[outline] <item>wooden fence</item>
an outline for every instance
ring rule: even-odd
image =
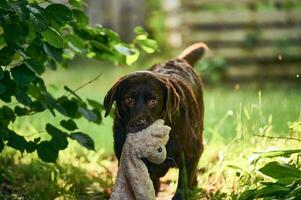
[[[284,1],[276,0],[191,0],[182,0],[177,8],[167,10],[168,14],[167,21],[171,42],[171,44],[184,46],[197,41],[203,41],[209,46],[210,50],[207,60],[224,59],[226,64],[224,72],[228,80],[234,80],[247,81],[256,79],[263,80],[292,80],[301,81],[301,0],[288,0]]]
[[[90,18],[90,22],[92,25],[96,24],[100,24],[106,27],[111,28],[115,31],[118,32],[123,40],[130,41],[132,40],[134,35],[134,31],[133,31],[136,26],[144,26],[145,19],[147,14],[145,8],[146,10],[145,0],[138,0],[140,1],[132,0],[87,0],[88,7],[87,8],[87,12]]]

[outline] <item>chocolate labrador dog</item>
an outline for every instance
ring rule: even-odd
[[[199,159],[203,151],[203,142],[202,138],[204,111],[202,84],[200,77],[195,72],[193,68],[194,64],[202,57],[207,47],[204,43],[196,43],[185,49],[182,54],[175,59],[170,60],[165,63],[155,65],[146,71],[138,71],[127,75],[119,79],[108,92],[104,100],[104,106],[106,111],[105,116],[109,114],[115,101],[116,105],[114,120],[114,148],[117,158],[120,159],[127,132],[136,132],[148,126],[158,119],[164,119],[166,124],[171,127],[170,138],[166,146],[167,152],[167,158],[165,162],[159,165],[152,164],[145,159],[145,163],[148,168],[150,176],[154,184],[156,192],[159,192],[160,182],[160,177],[164,176],[170,167],[179,167],[179,172],[178,185],[176,193],[172,200],[185,199],[185,192],[197,184],[196,171]]]

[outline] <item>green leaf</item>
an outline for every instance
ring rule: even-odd
[[[37,60],[36,61],[33,57],[32,59],[27,60],[24,62],[26,66],[32,70],[34,72],[35,72],[40,75],[45,71],[45,66]]]
[[[63,150],[67,148],[68,146],[68,144],[67,135],[66,135],[60,134],[62,135],[57,135],[52,137],[51,141],[54,147],[59,150]]]
[[[139,36],[135,39],[137,39],[137,42],[140,47],[146,52],[148,53],[152,53],[156,51],[158,49],[158,45],[156,41],[151,39],[143,39],[139,38]]]
[[[29,141],[29,143],[28,141],[25,148],[27,152],[27,153],[31,153],[35,151],[36,150],[38,145],[37,144],[37,143],[33,141]]]
[[[278,179],[276,183],[280,185],[286,186],[287,185],[293,184],[293,182],[295,182],[297,180],[296,177],[284,177],[286,178],[282,178]]]
[[[65,135],[67,134],[63,132],[57,128],[52,125],[48,123],[46,125],[46,131],[53,137],[57,136],[58,135]]]
[[[301,195],[301,185],[298,186],[292,190],[288,196],[289,197],[296,197],[293,199],[300,199]]]
[[[103,105],[102,106],[99,102],[89,99],[87,99],[88,103],[93,107],[92,113],[93,111],[97,116],[97,121],[95,121],[95,123],[100,124],[102,121],[102,117],[101,113],[104,108]]]
[[[45,162],[53,162],[53,163],[57,160],[59,151],[53,145],[50,141],[44,141],[40,143],[39,142],[37,149],[37,151],[39,158]]]
[[[14,4],[12,7],[15,12],[19,18],[21,22],[22,21],[28,20],[30,12],[29,12],[28,8],[24,5],[20,4],[21,5]]]
[[[42,96],[43,101],[42,101],[52,113],[55,117],[55,112],[54,114],[53,109],[55,109],[62,114],[65,115],[67,114],[67,112],[64,107],[60,104],[61,103],[57,101],[59,100],[54,99],[50,94],[46,94]]]
[[[6,86],[4,84],[0,83],[0,95],[4,93],[6,89]]]
[[[3,26],[4,30],[4,35],[5,41],[8,45],[9,46],[13,46],[17,43],[20,42],[25,39],[26,33],[26,32],[22,26],[18,23],[12,22],[8,22],[10,23],[7,23]]]
[[[0,66],[5,66],[10,64],[12,60],[14,55],[14,51],[13,48],[9,47],[5,47],[1,49],[0,52]]]
[[[255,191],[257,190],[253,189],[255,190],[247,190],[241,193],[237,199],[238,200],[249,200],[254,199],[255,195]]]
[[[54,3],[53,3],[46,7],[46,11],[50,13],[56,18],[59,23],[63,22],[67,22],[71,20],[72,16],[72,11],[66,6],[62,4]]]
[[[71,89],[67,86],[64,86],[64,88],[67,92],[71,94],[81,101],[82,101],[80,97],[81,96],[79,96]]]
[[[31,21],[36,31],[37,32],[39,33],[44,31],[47,30],[48,26],[48,23],[44,16],[43,11],[40,9],[36,7],[29,6],[30,14],[30,23]]]
[[[4,71],[4,76],[2,80],[1,79],[1,83],[5,85],[6,89],[3,94],[0,95],[0,97],[3,101],[7,102],[11,102],[11,96],[13,96],[15,94],[17,86],[15,81],[10,78],[10,73],[8,71]]]
[[[54,29],[50,27],[47,30],[41,33],[45,40],[51,45],[57,48],[63,48],[64,46],[64,42],[62,37],[59,32],[58,32]]]
[[[94,122],[96,122],[98,119],[97,115],[93,112],[85,108],[81,107],[78,109],[79,113],[80,113],[88,120]]]
[[[79,53],[84,53],[85,49],[84,42],[80,37],[74,34],[70,34],[63,37],[68,41],[68,45],[74,50]]]
[[[37,100],[35,101],[33,101],[30,105],[30,107],[33,111],[40,112],[44,111],[46,109],[44,105],[43,105],[41,101]]]
[[[94,142],[88,135],[80,132],[75,132],[77,133],[71,133],[71,138],[75,140],[84,147],[88,149],[89,150],[94,150],[95,152],[95,147]]]
[[[48,59],[45,64],[46,67],[50,69],[55,71],[57,69],[57,65],[55,61],[52,59]]]
[[[87,101],[89,104],[90,105],[94,108],[100,111],[102,111],[104,109],[103,105],[96,101],[91,99],[87,99]]]
[[[60,104],[64,109],[65,110],[68,117],[76,117],[78,110],[79,109],[77,103],[75,101],[69,100],[65,97],[62,97],[58,99],[58,100]]]
[[[63,50],[59,48],[56,48],[46,43],[43,43],[43,48],[44,50],[47,54],[49,56],[54,60],[58,62],[62,62],[63,58],[62,56]]]
[[[24,105],[29,106],[30,106],[30,105],[32,101],[30,97],[28,95],[26,91],[23,90],[25,89],[22,89],[18,88],[15,94],[15,96],[18,101]]]
[[[66,133],[62,131],[48,123],[46,126],[46,130],[52,137],[52,138],[51,142],[53,143],[53,147],[57,149],[62,150],[66,148],[67,148],[68,144],[67,135]]]
[[[114,48],[120,53],[126,56],[130,56],[136,53],[130,48],[120,44],[117,45],[115,45]]]
[[[84,6],[85,4],[86,3],[82,0],[69,0],[69,2],[68,0],[69,4],[75,7],[80,8]]]
[[[288,194],[290,191],[290,189],[286,187],[275,184],[271,184],[271,185],[266,186],[260,189],[257,189],[255,192],[255,198],[270,197],[279,197],[279,196]]]
[[[19,107],[21,106],[17,106],[14,108],[14,112],[19,116],[23,116],[28,114],[29,112],[29,110],[25,108]]]
[[[0,68],[0,79],[1,81],[4,77],[4,72],[2,68]]]
[[[22,87],[29,85],[35,78],[35,74],[26,66],[25,65],[21,65],[21,66],[14,67],[11,71],[12,76],[18,84],[19,85]]]
[[[135,26],[134,32],[138,35],[144,35],[148,36],[148,33],[142,28],[144,27],[138,26],[136,28]]]
[[[90,42],[92,46],[101,51],[104,52],[111,54],[115,55],[114,54],[114,51],[109,48],[109,47],[102,43],[95,40],[91,40]]]
[[[133,50],[133,52],[136,52],[132,55],[126,56],[126,64],[130,65],[137,61],[139,57],[140,53],[135,47]]]
[[[267,164],[259,170],[262,173],[266,175],[275,179],[277,179],[289,177],[301,178],[301,170],[298,169],[290,165],[286,164],[282,164],[274,161]]]
[[[77,25],[84,28],[88,25],[89,19],[87,15],[82,11],[78,9],[72,9],[73,15],[76,21],[76,25]]]
[[[4,147],[4,143],[2,139],[0,137],[0,153],[3,151]]]
[[[73,131],[79,128],[77,126],[76,124],[73,120],[69,119],[70,120],[62,120],[60,123],[61,126],[70,131]]]
[[[0,3],[0,7],[3,9],[8,9],[8,4],[6,0],[1,0]]]
[[[15,116],[15,115],[12,109],[7,106],[2,106],[0,109],[0,124],[1,124],[5,127],[7,127],[10,122],[14,122],[16,117]]]
[[[17,134],[12,131],[9,131],[8,140],[7,145],[13,148],[22,152],[24,152],[26,145],[27,142],[24,137]]]

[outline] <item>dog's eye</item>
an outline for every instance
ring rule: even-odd
[[[147,105],[151,107],[153,107],[158,104],[158,100],[156,99],[150,99],[149,101],[148,99]]]
[[[162,152],[162,148],[160,146],[157,150],[158,152]]]
[[[133,106],[134,104],[134,98],[130,97],[127,97],[127,99],[126,97],[124,101],[127,106]]]

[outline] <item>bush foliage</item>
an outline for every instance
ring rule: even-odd
[[[118,64],[130,64],[138,60],[140,48],[150,54],[158,48],[155,41],[148,38],[148,34],[140,27],[135,29],[136,35],[132,43],[128,44],[121,41],[118,34],[109,29],[99,26],[92,27],[88,25],[89,20],[83,9],[85,5],[81,0],[70,0],[65,4],[54,3],[50,1],[36,0],[0,0],[0,98],[2,102],[0,109],[0,153],[6,145],[17,150],[30,153],[37,151],[39,157],[45,162],[55,162],[60,151],[68,147],[68,138],[75,140],[88,149],[94,150],[94,142],[87,134],[80,131],[76,124],[76,119],[83,118],[100,125],[102,119],[102,106],[99,102],[89,99],[83,100],[72,90],[68,86],[64,86],[66,94],[57,98],[50,94],[41,76],[47,68],[54,70],[58,67],[68,67],[68,61],[73,59],[76,55],[88,58],[94,58],[100,60],[108,60]],[[45,128],[52,140],[43,140],[39,137],[29,141],[24,137],[9,129],[9,125],[19,117],[31,115],[42,112],[49,110],[53,116],[61,115],[65,118],[60,123],[60,128],[50,124],[46,124]]]

